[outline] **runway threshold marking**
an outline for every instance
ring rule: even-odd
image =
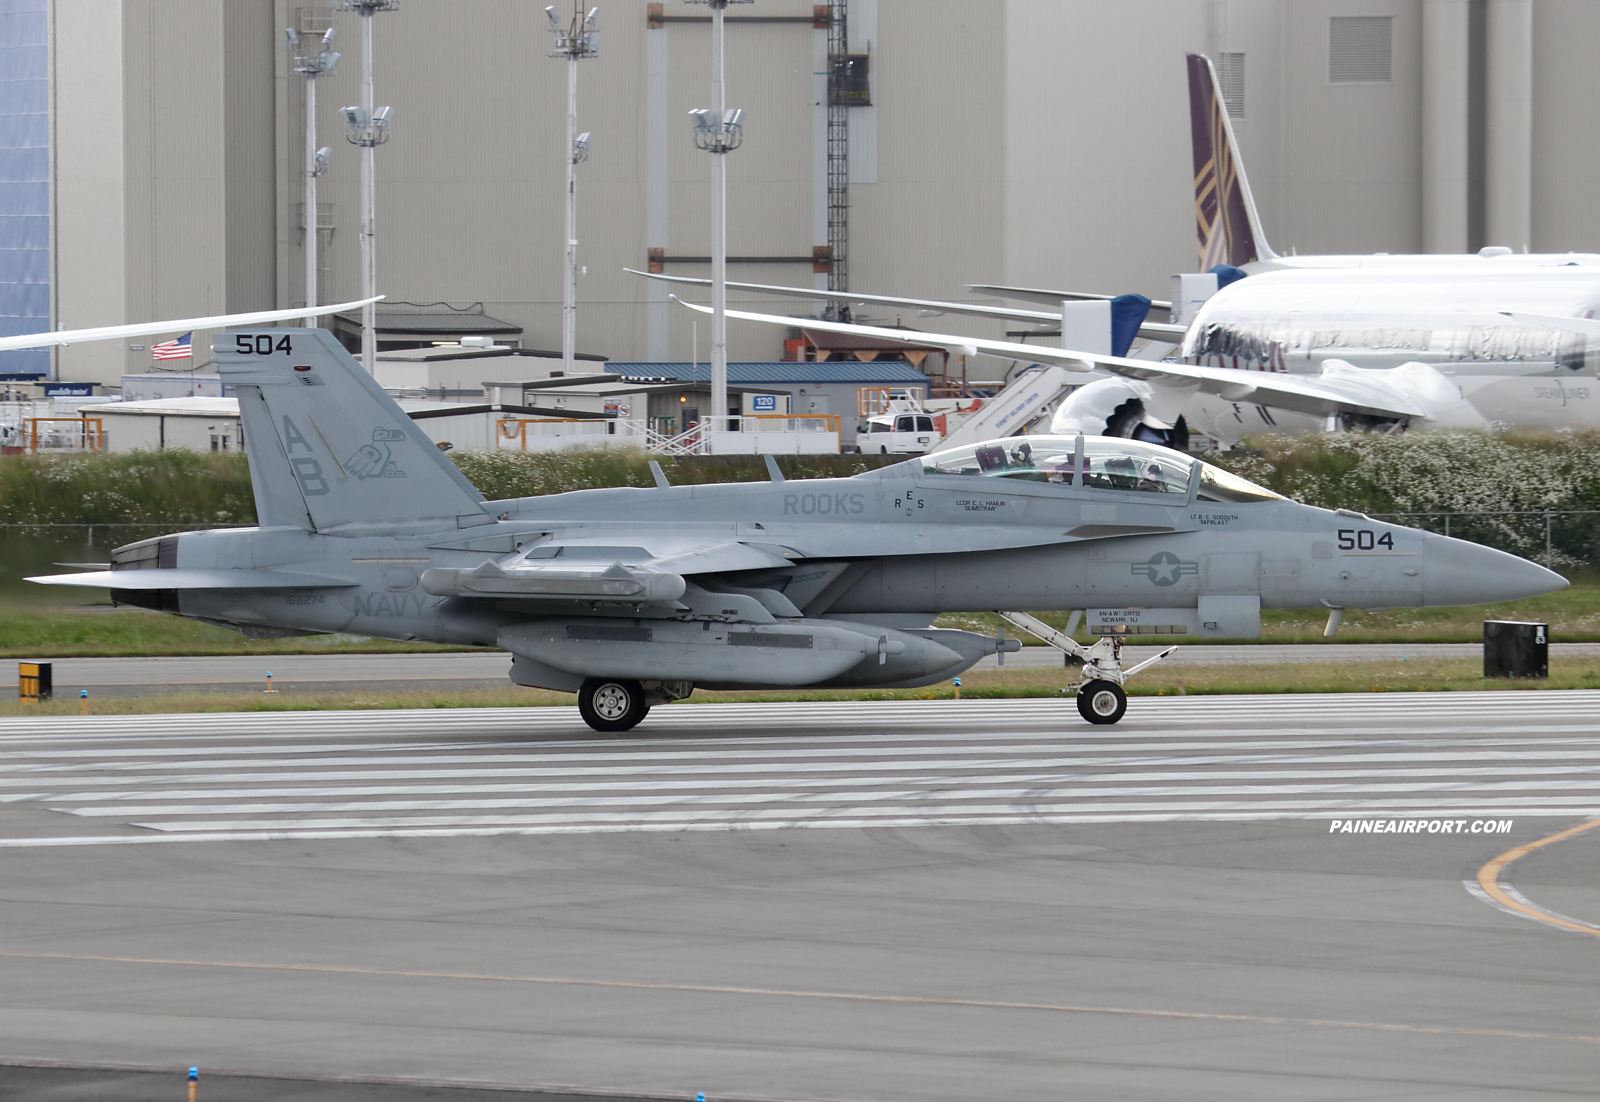
[[[0,951],[0,959],[39,960],[172,966],[234,970],[428,979],[740,996],[787,998],[857,1003],[988,1009],[1304,1027],[1473,1037],[1600,1044],[1600,1036],[1391,1023],[1081,1005],[751,987],[724,985],[706,985],[389,969],[93,955]]]
[[[1531,853],[1600,827],[1600,818],[1596,818],[1506,851],[1482,866],[1476,876],[1476,885],[1484,896],[1495,905],[1514,914],[1577,933],[1600,936],[1600,927],[1567,917],[1541,907],[1507,884],[1502,883],[1502,877],[1512,864]]]

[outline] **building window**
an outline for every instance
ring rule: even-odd
[[[210,433],[210,447],[212,452],[226,452],[230,450],[231,440],[229,434]]]
[[[1342,16],[1330,18],[1329,80],[1334,83],[1389,83],[1392,78],[1392,16]]]
[[[1221,52],[1218,59],[1217,76],[1228,117],[1232,119],[1243,119],[1245,108],[1245,54],[1241,52]]]

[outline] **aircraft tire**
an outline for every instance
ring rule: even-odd
[[[1122,688],[1111,681],[1098,680],[1090,682],[1081,689],[1077,696],[1077,706],[1081,716],[1089,723],[1097,725],[1109,725],[1117,723],[1125,714],[1127,707],[1127,697]]]
[[[615,733],[630,730],[645,718],[649,710],[642,684],[634,680],[590,678],[585,680],[577,694],[580,713],[586,724],[598,732]]]

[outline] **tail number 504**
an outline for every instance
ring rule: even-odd
[[[1394,544],[1392,533],[1388,532],[1379,533],[1366,529],[1340,529],[1338,533],[1338,545],[1341,551],[1359,550],[1364,551],[1372,551],[1380,548],[1392,551]]]
[[[275,340],[270,334],[261,333],[259,334],[236,334],[235,341],[237,354],[254,355],[269,355],[275,352],[292,353],[291,339],[287,334]]]

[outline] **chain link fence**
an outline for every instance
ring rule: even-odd
[[[1588,566],[1600,561],[1600,510],[1474,510],[1468,511],[1373,513],[1374,519],[1392,519],[1411,526],[1486,545],[1541,562],[1551,570]]]

